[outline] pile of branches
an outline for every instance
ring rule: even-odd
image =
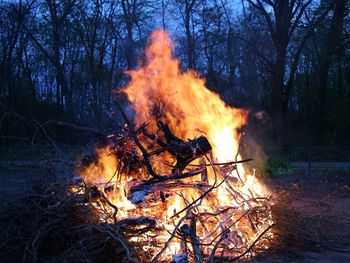
[[[186,141],[176,137],[165,123],[158,122],[158,134],[148,133],[146,124],[136,128],[121,110],[126,124],[122,134],[115,136],[104,136],[99,131],[99,136],[113,148],[113,153],[118,160],[118,169],[104,185],[88,185],[83,181],[67,183],[61,182],[44,181],[36,187],[34,192],[3,205],[0,218],[0,262],[87,262],[124,262],[149,261],[158,262],[173,240],[180,240],[185,252],[180,255],[174,255],[173,259],[178,262],[185,262],[192,260],[197,262],[232,259],[236,260],[259,250],[259,244],[273,225],[268,225],[252,243],[239,242],[235,248],[229,247],[227,240],[242,238],[231,228],[243,221],[247,222],[248,231],[255,231],[262,223],[260,218],[268,218],[269,204],[267,198],[246,198],[233,185],[236,181],[228,175],[233,171],[237,171],[237,176],[241,181],[236,164],[250,160],[236,160],[225,163],[216,163],[211,155],[211,146],[207,139],[203,136]],[[177,191],[181,197],[181,189],[192,188],[200,192],[200,196],[192,201],[182,196],[186,206],[179,211],[175,211],[172,217],[177,223],[169,234],[169,239],[160,247],[152,237],[160,233],[170,231],[161,227],[153,217],[141,214],[136,218],[117,219],[118,208],[110,199],[108,193],[114,189],[113,181],[120,180],[123,174],[137,173],[142,168],[150,177],[142,180],[133,180],[126,197],[137,205],[142,206],[152,200],[153,205],[164,203],[170,195]],[[243,203],[255,203],[248,209],[238,209],[232,206],[220,207],[214,212],[202,212],[200,208],[204,200],[223,184],[227,184],[232,194]],[[204,243],[199,239],[197,226],[222,217],[228,218],[212,236],[211,243]],[[165,164],[172,172],[162,174],[155,170],[152,164],[152,158],[163,154],[171,155],[176,161],[172,164]],[[82,168],[97,162],[96,158],[85,157],[82,162]],[[133,242],[132,238],[142,235],[149,235],[147,242]],[[212,169],[215,175],[214,183],[209,184],[207,169]],[[233,251],[234,257],[218,256],[218,251]],[[152,255],[142,249],[151,244],[156,250]],[[190,183],[185,179],[200,175],[200,182]],[[146,147],[141,143],[140,138],[146,138],[149,142]],[[202,160],[200,165],[190,164],[197,159]]]
[[[117,136],[109,136],[109,144],[112,150],[110,154],[115,155],[118,161],[118,168],[108,181],[98,185],[86,184],[83,180],[80,184],[82,200],[93,205],[100,210],[100,217],[119,233],[118,239],[125,250],[128,261],[146,261],[158,262],[175,239],[180,240],[184,252],[173,256],[174,262],[186,262],[190,260],[197,262],[220,260],[237,260],[259,250],[260,241],[267,238],[267,234],[274,224],[266,224],[269,217],[270,207],[268,198],[249,196],[242,193],[233,184],[244,184],[237,169],[237,164],[251,160],[236,160],[225,163],[216,163],[212,157],[210,142],[203,136],[185,142],[174,135],[166,124],[159,121],[157,134],[152,134],[147,129],[147,123],[136,128],[120,108],[121,113],[125,121],[126,125],[122,133]],[[157,206],[162,209],[162,203],[166,202],[168,197],[177,194],[182,198],[186,206],[172,215],[170,219],[176,219],[174,227],[171,231],[159,225],[156,218],[142,214],[137,217],[118,219],[118,207],[110,199],[118,181],[123,180],[123,174],[136,174],[143,170],[149,178],[131,180],[125,196],[141,210]],[[204,211],[200,209],[205,199],[210,196],[224,183],[228,188],[234,199],[240,206],[223,206],[219,205],[215,211]],[[155,170],[152,164],[153,158],[162,154],[172,155],[174,162],[164,164],[172,168],[170,173],[161,174]],[[208,235],[212,240],[208,243],[204,243],[200,239],[196,228],[215,221],[221,225]],[[191,188],[201,193],[198,197],[189,201],[180,191],[185,188]],[[90,167],[98,164],[98,159],[87,155],[82,162],[82,168]],[[165,232],[169,238],[160,248],[156,237]],[[214,176],[214,183],[209,183],[207,169],[212,169]],[[251,232],[259,233],[253,242],[246,242]],[[201,180],[194,183],[185,179],[200,175]],[[148,237],[145,243],[137,238],[142,235]],[[148,251],[142,250],[145,245],[156,248]],[[234,229],[239,225],[244,225],[239,233]],[[201,164],[196,165],[190,164],[198,158]],[[237,179],[230,176],[234,170],[237,174]]]
[[[52,183],[55,179],[51,178],[50,180],[43,180],[37,183],[33,189],[32,193],[6,203],[1,205],[0,225],[0,262],[120,262],[127,254],[119,237],[117,231],[106,224],[102,224],[92,206],[82,204],[80,196],[70,191],[72,184],[63,181]]]

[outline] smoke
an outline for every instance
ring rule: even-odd
[[[257,178],[265,178],[265,168],[268,157],[265,150],[271,144],[270,140],[271,136],[270,135],[272,131],[272,125],[271,118],[267,112],[263,111],[256,111],[250,108],[249,112],[248,123],[244,128],[244,136],[242,137],[241,148],[241,153],[244,158],[251,158],[254,160],[246,164],[245,167],[250,174],[255,174]]]

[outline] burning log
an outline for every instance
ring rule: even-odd
[[[196,159],[201,157],[207,153],[212,149],[210,144],[208,140],[203,136],[190,140],[186,142],[180,139],[173,134],[170,130],[168,125],[164,123],[160,122],[158,124],[160,128],[163,132],[166,139],[166,143],[162,143],[163,149],[171,154],[175,157],[177,161],[175,166],[172,172],[176,174],[184,170],[189,163]]]
[[[171,176],[167,177],[162,181],[150,181],[152,180],[142,182],[137,184],[130,187],[128,192],[127,197],[131,202],[135,204],[143,202],[146,200],[148,195],[152,195],[152,200],[157,201],[161,200],[163,203],[171,195],[173,195],[173,189],[179,189],[177,190],[188,189],[194,189],[199,191],[204,192],[204,189],[210,187],[210,185],[201,182],[193,183],[188,183],[178,180],[181,178],[187,178],[199,174],[199,171],[196,172],[184,174],[180,176],[176,175],[177,176]],[[176,182],[169,183],[165,179],[172,180],[176,180]]]
[[[152,218],[146,217],[142,217],[133,219],[129,218],[125,219],[119,221],[116,225],[120,230],[121,232],[132,233],[142,234],[143,232],[147,232],[148,230],[152,228],[156,228],[156,220]]]
[[[165,143],[159,138],[155,136],[148,133],[143,129],[145,135],[154,140],[159,144],[162,148],[152,153],[148,153],[146,149],[141,143],[136,133],[132,124],[122,109],[119,104],[117,104],[118,108],[122,115],[130,130],[131,137],[132,137],[135,143],[142,153],[146,166],[148,171],[152,177],[158,179],[162,177],[155,173],[150,163],[150,156],[156,154],[166,151],[172,154],[176,158],[177,162],[173,170],[173,174],[177,174],[184,170],[189,163],[196,159],[201,157],[212,149],[210,144],[208,140],[203,136],[190,140],[186,142],[182,140],[177,137],[172,133],[167,125],[160,121],[158,122],[159,128],[163,131],[166,141]]]

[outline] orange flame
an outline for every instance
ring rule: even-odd
[[[148,124],[147,129],[154,131],[158,130],[157,121],[161,121],[169,125],[170,130],[178,137],[184,140],[191,139],[203,135],[208,139],[213,149],[211,161],[220,162],[226,162],[242,159],[238,153],[240,135],[238,129],[247,123],[247,111],[227,106],[218,95],[205,87],[205,80],[192,70],[184,71],[180,69],[179,61],[172,56],[173,46],[167,33],[162,30],[157,30],[151,35],[150,43],[145,53],[145,61],[138,69],[129,71],[131,81],[122,90],[127,96],[131,106],[135,113],[134,121],[136,125]],[[118,208],[118,218],[134,217],[143,214],[154,216],[167,231],[162,235],[157,236],[159,242],[164,244],[169,238],[169,231],[173,231],[176,224],[186,212],[182,212],[175,220],[172,216],[187,206],[184,200],[191,201],[200,196],[201,192],[190,188],[182,191],[181,196],[175,194],[160,206],[156,206],[139,208],[131,203],[124,195],[127,181],[136,176],[128,174],[125,181],[117,182],[116,191],[111,198]],[[201,211],[213,211],[212,207],[237,206],[237,210],[243,213],[250,208],[250,204],[243,197],[253,198],[257,195],[263,195],[264,190],[252,175],[246,174],[242,165],[238,163],[236,172],[229,175],[235,182],[234,188],[227,183],[221,185],[213,191],[215,197],[202,200]],[[97,183],[106,182],[112,177],[117,165],[117,159],[107,154],[111,149],[99,149],[99,160],[95,168],[90,167],[81,173],[85,181]],[[218,232],[233,220],[234,216],[238,216],[238,211],[230,217],[225,217],[222,222],[208,218],[205,226],[197,225],[197,233],[203,236],[202,242],[210,242],[205,238]],[[164,257],[177,253],[181,250],[180,240],[170,243]],[[168,162],[170,157],[164,154],[153,158],[152,164],[157,170],[165,169],[161,163],[165,158]],[[216,175],[215,169],[208,174],[210,186],[223,179],[223,175]],[[259,232],[247,230],[242,242],[247,238],[252,240]],[[150,246],[144,246],[144,250],[153,251],[149,254],[154,254],[155,247]],[[146,236],[134,239],[131,241],[147,240]],[[233,226],[238,229],[242,223],[237,223]],[[199,175],[188,180],[198,180]],[[235,235],[240,230],[236,230],[230,234]],[[231,194],[239,192],[236,198]],[[144,178],[141,171],[139,178]],[[147,144],[146,140],[141,142]]]
[[[161,120],[169,125],[170,129],[180,138],[184,139],[193,138],[203,133],[208,138],[213,148],[214,154],[220,162],[233,160],[238,150],[238,142],[239,136],[237,129],[241,127],[246,123],[247,115],[247,111],[240,109],[229,107],[223,102],[217,94],[209,90],[205,86],[205,80],[200,78],[196,72],[192,71],[182,72],[179,67],[179,61],[172,57],[172,45],[166,32],[162,30],[156,30],[151,37],[151,42],[146,51],[146,62],[144,66],[136,70],[130,71],[131,80],[128,86],[122,90],[127,94],[132,107],[136,114],[136,124],[140,125],[145,122],[150,122],[151,125],[150,130],[157,130],[157,125],[156,120]]]

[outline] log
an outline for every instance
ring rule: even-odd
[[[169,196],[171,196],[175,193],[174,189],[181,191],[182,189],[191,188],[203,192],[211,185],[200,182],[196,183],[187,183],[181,180],[176,180],[176,182],[172,182],[166,181],[150,184],[146,181],[135,181],[129,181],[130,186],[127,194],[127,198],[134,204],[138,204],[143,203],[151,199],[153,204],[159,202],[165,202]]]
[[[156,228],[156,220],[153,218],[145,216],[142,216],[138,218],[127,218],[122,220],[115,224],[118,229],[122,232],[126,233],[127,234],[136,234],[134,233],[140,234],[144,232],[146,232],[152,228]]]
[[[192,140],[184,141],[174,135],[170,130],[167,124],[161,122],[157,123],[164,134],[166,142],[163,148],[175,157],[177,162],[172,172],[175,174],[179,173],[184,170],[189,163],[196,159],[201,157],[210,151],[212,148],[209,142],[205,136],[201,136]]]

